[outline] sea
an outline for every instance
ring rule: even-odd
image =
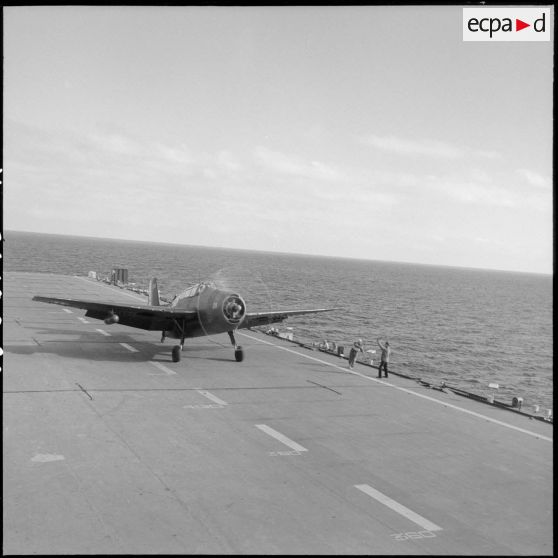
[[[539,404],[540,413],[553,407],[553,281],[550,275],[402,263],[149,242],[5,231],[3,239],[3,270],[82,275],[94,270],[99,276],[109,276],[113,268],[128,268],[128,280],[145,289],[151,277],[157,277],[161,294],[169,299],[187,287],[202,280],[212,279],[222,286],[233,289],[245,299],[249,311],[336,307],[333,312],[291,318],[282,325],[291,327],[295,339],[311,344],[327,340],[348,348],[357,339],[362,339],[366,349],[378,349],[377,339],[389,340],[392,351],[390,366],[392,370],[438,385],[442,383],[482,395],[495,392],[487,385],[498,384],[495,399],[510,403],[513,397],[523,397],[523,410],[530,412]]]

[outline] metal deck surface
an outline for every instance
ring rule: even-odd
[[[551,555],[553,551],[552,425],[461,397],[432,390],[404,378],[377,379],[375,369],[357,365],[351,373],[342,358],[294,346],[286,341],[247,330],[237,338],[245,350],[245,361],[237,364],[227,335],[187,340],[181,363],[171,363],[172,340],[159,344],[159,334],[83,318],[85,312],[31,301],[33,294],[137,302],[138,295],[83,278],[29,273],[4,274],[3,465],[4,469],[3,550],[5,554],[200,554],[372,554]]]

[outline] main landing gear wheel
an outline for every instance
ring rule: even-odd
[[[172,352],[172,358],[173,362],[179,362],[181,358],[181,347],[178,345],[177,345],[173,347]]]
[[[237,362],[242,362],[244,357],[244,353],[241,347],[240,346],[236,346],[238,347],[235,350],[235,358]]]
[[[244,358],[244,354],[241,346],[237,345],[236,342],[233,331],[228,331],[228,334],[230,338],[232,344],[235,350],[235,358],[237,362],[241,362]]]
[[[180,341],[180,345],[173,346],[172,353],[172,362],[179,362],[181,358],[181,352],[183,348],[185,342],[186,334],[186,329],[185,320],[174,320],[174,325],[175,333],[180,333],[180,337],[176,336]],[[162,334],[161,342],[164,342],[166,335],[166,331],[163,329]]]

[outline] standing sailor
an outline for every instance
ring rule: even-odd
[[[352,369],[354,365],[357,355],[359,351],[364,352],[362,344],[362,339],[358,339],[358,341],[355,341],[353,345],[350,350],[349,361],[349,368]]]
[[[384,345],[381,342],[379,337],[377,340],[378,344],[382,351],[381,356],[381,361],[378,370],[378,377],[382,377],[381,376],[382,369],[384,369],[385,377],[388,378],[388,366],[391,350],[389,346],[389,342],[387,340]]]

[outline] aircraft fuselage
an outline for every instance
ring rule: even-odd
[[[197,312],[199,319],[194,323],[177,323],[173,329],[165,332],[166,336],[178,339],[188,337],[216,334],[235,330],[242,322],[246,313],[246,305],[241,296],[233,292],[220,289],[206,283],[199,283],[177,295],[170,305],[173,309]]]

